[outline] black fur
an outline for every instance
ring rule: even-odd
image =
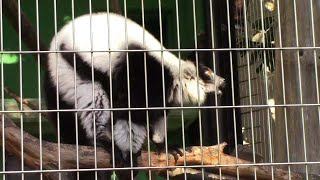
[[[148,107],[163,107],[165,102],[167,107],[171,105],[168,102],[163,100],[163,87],[165,90],[165,94],[167,97],[172,87],[173,89],[173,78],[166,67],[162,67],[160,63],[147,53],[141,52],[128,52],[129,72],[130,98],[130,106],[132,108],[143,108],[147,107],[146,100],[146,94],[145,79],[147,79]],[[113,102],[112,107],[117,108],[125,108],[129,107],[128,102],[128,91],[127,56],[123,56],[120,63],[115,67],[112,68],[117,70],[112,72],[112,96]],[[75,144],[76,142],[76,127],[79,131],[79,145],[92,145],[87,138],[84,128],[80,124],[80,117],[78,117],[78,123],[79,127],[75,126],[75,112],[59,112],[60,126],[60,134],[62,143]],[[74,67],[74,56],[76,60],[76,71],[80,78],[84,80],[92,81],[91,66],[84,62],[84,61],[80,55],[76,53],[64,52],[62,51],[68,51],[63,43],[60,47],[61,55],[73,69]],[[57,98],[56,89],[48,75],[46,75],[46,84],[45,88],[46,92],[47,104],[49,109],[57,109],[56,98]],[[94,80],[100,83],[108,94],[109,100],[111,92],[109,83],[110,81],[109,72],[103,73],[95,69],[94,70]],[[131,121],[137,124],[146,125],[147,121],[147,117],[146,110],[131,110]],[[163,110],[149,110],[149,116],[150,126],[152,126],[154,121],[164,116]],[[123,111],[114,111],[113,116],[115,124],[118,119],[129,119],[129,112],[125,110]],[[68,104],[59,97],[59,109],[71,109],[75,108],[73,104]],[[57,126],[57,113],[50,113],[51,119],[55,126]],[[97,144],[99,145],[108,146],[105,141],[97,139]],[[133,50],[141,49],[139,46],[132,46],[128,49]],[[146,69],[145,66],[145,54],[146,56]],[[163,75],[164,73],[164,82],[163,79]]]
[[[164,107],[163,94],[163,87],[165,90],[165,94],[167,97],[172,86],[173,77],[170,75],[169,70],[165,67],[163,68],[164,78],[164,86],[163,84],[162,71],[162,67],[160,63],[151,56],[146,53],[146,66],[148,105],[150,107]],[[144,57],[144,52],[128,52],[129,70],[130,99],[130,108],[143,108],[147,107],[146,100],[145,76]],[[127,64],[126,57],[120,65],[116,67],[117,71],[113,73],[113,101],[113,107],[119,108],[123,108],[128,107],[128,93]],[[142,110],[135,110],[131,112],[132,121],[136,123],[142,124],[146,124],[146,111]],[[149,111],[150,121],[152,124],[153,119],[157,119],[163,115],[163,110],[153,110]],[[128,119],[128,112],[115,111],[114,113],[115,117],[124,119]],[[130,49],[133,50],[142,50],[137,46],[131,46]],[[166,105],[169,106],[171,105],[165,100]]]
[[[72,144],[76,144],[76,132],[75,113],[73,112],[59,112],[60,130],[60,134],[61,140],[63,143]],[[46,74],[45,89],[46,94],[47,108],[50,110],[57,110],[57,98],[56,87],[53,85],[52,81],[48,76],[48,74]],[[84,145],[88,144],[85,133],[85,131],[82,127],[78,127],[79,133],[78,131],[79,139],[79,145]],[[59,95],[59,109],[73,109],[74,107],[73,105],[67,104]],[[57,120],[58,114],[54,112],[50,112],[52,113],[49,113],[50,119],[53,123],[53,124],[57,129]]]
[[[170,74],[168,69],[164,67],[162,72],[162,67],[160,63],[151,56],[146,53],[147,86],[148,100],[148,107],[163,107],[163,87],[165,90],[166,97],[172,87],[173,78]],[[147,107],[146,103],[145,78],[144,52],[128,52],[129,70],[130,100],[130,108],[143,108]],[[128,108],[128,91],[127,66],[126,55],[120,62],[114,69],[116,69],[112,75],[112,96],[113,102],[112,106],[115,108]],[[63,142],[74,144],[75,142],[75,122],[73,121],[75,112],[60,112],[60,131]],[[92,80],[91,71],[91,67],[75,52],[77,74],[83,79],[90,81]],[[48,109],[57,109],[56,100],[56,89],[47,74],[46,89]],[[95,69],[94,72],[95,81],[100,82],[110,98],[109,73],[103,73]],[[139,124],[146,124],[146,110],[132,110],[131,113],[132,122]],[[74,59],[73,53],[62,51],[68,51],[63,44],[60,47],[62,56],[73,69],[74,65],[73,59]],[[149,110],[149,116],[150,122],[152,125],[152,120],[163,116],[163,110]],[[128,119],[128,113],[127,109],[122,111],[114,111],[114,120],[121,119]],[[59,109],[74,109],[73,105],[67,103],[60,98],[59,99]],[[84,132],[83,128],[80,128],[79,136],[80,135],[79,143],[86,144],[87,140],[83,137]],[[142,49],[138,46],[131,46],[130,50]],[[56,122],[56,115],[54,112],[54,116],[51,119]],[[164,74],[164,88],[163,86],[162,73]],[[165,101],[166,106],[170,106],[169,102]],[[74,132],[70,133],[70,130],[74,130]]]

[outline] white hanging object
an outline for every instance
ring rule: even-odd
[[[252,42],[260,43],[264,43],[264,33],[266,33],[266,31],[262,30],[258,31],[251,39]]]
[[[275,8],[274,0],[270,1],[266,1],[265,3],[265,7],[268,11],[273,12]]]

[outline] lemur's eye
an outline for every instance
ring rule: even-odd
[[[205,70],[205,76],[206,74],[209,78],[211,76],[211,72],[207,70],[206,72]]]
[[[204,73],[203,76],[204,76],[203,79],[206,80],[213,80],[214,78],[214,74],[210,68],[206,67],[205,66],[203,73]]]

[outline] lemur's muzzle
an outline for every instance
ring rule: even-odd
[[[224,88],[226,84],[225,81],[225,79],[215,74],[210,68],[206,67],[204,73],[206,77],[206,78],[203,79],[205,84],[204,86],[205,88],[205,92],[208,93],[214,93],[214,92],[218,94],[219,95],[221,95]]]

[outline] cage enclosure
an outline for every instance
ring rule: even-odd
[[[40,1],[2,0],[0,4],[1,108],[1,179],[203,179],[319,179],[320,159],[318,144],[320,137],[319,60],[320,26],[319,1],[313,0],[297,1],[281,0],[227,0],[223,1],[201,0],[129,0],[64,0]]]

